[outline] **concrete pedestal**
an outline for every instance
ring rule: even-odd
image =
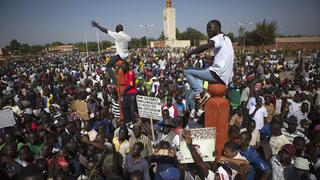
[[[226,92],[227,89],[225,85],[219,84],[209,84],[208,88],[208,92],[213,96],[205,103],[204,111],[205,109],[205,127],[215,127],[216,129],[216,141],[215,148],[216,146],[217,155],[216,159],[219,159],[221,157],[223,148],[228,138],[228,128],[229,116],[230,106],[229,102],[224,96]]]

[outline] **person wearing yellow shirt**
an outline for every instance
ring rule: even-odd
[[[128,129],[124,126],[122,127],[120,127],[119,133],[119,137],[114,137],[112,142],[115,148],[115,151],[120,153],[123,157],[124,160],[126,156],[130,151],[130,145],[128,139]]]

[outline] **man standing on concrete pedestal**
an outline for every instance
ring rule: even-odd
[[[123,26],[120,24],[116,26],[116,32],[111,31],[101,26],[96,22],[95,21],[91,21],[91,26],[94,27],[98,28],[101,31],[108,34],[109,35],[113,38],[115,39],[116,53],[116,55],[111,57],[109,61],[106,65],[106,69],[114,84],[117,84],[116,77],[114,71],[111,69],[114,68],[118,60],[126,60],[129,54],[129,42],[131,41],[131,37],[123,32]]]
[[[221,28],[221,23],[217,20],[210,20],[207,25],[207,32],[209,39],[208,43],[200,46],[190,52],[185,53],[185,58],[190,58],[194,54],[198,54],[210,49],[214,50],[214,56],[213,63],[210,67],[206,69],[202,69],[190,68],[184,70],[184,74],[190,85],[190,91],[187,98],[192,98],[194,95],[195,100],[199,100],[199,106],[201,106],[210,98],[210,94],[204,91],[202,85],[198,83],[198,79],[206,81],[213,84],[225,84],[227,87],[232,80],[233,73],[234,53],[232,43],[230,39],[226,35],[222,33]]]

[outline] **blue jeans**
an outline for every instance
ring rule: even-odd
[[[113,69],[111,69],[116,67],[116,63],[120,60],[122,60],[120,56],[118,54],[116,55],[111,57],[109,61],[106,65],[106,71],[108,72],[109,76],[112,80],[114,84],[117,84],[117,81],[115,73]]]
[[[191,110],[195,108],[195,104],[193,98],[195,95],[196,94],[195,91],[193,91],[189,90],[186,94],[186,109],[191,111]],[[203,85],[203,80],[197,79],[198,82],[196,83]]]
[[[186,99],[187,101],[191,101],[194,97],[197,94],[201,93],[203,90],[203,81],[207,81],[210,83],[222,83],[217,79],[216,79],[213,77],[209,68],[205,69],[193,68],[188,68],[184,70],[184,75],[190,85],[190,89],[188,93],[186,95]]]

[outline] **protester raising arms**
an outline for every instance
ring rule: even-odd
[[[112,68],[114,68],[117,62],[117,61],[121,60],[126,61],[129,55],[129,42],[131,41],[131,37],[125,33],[124,34],[124,30],[123,25],[119,24],[116,27],[116,32],[111,31],[106,28],[101,26],[95,21],[91,21],[91,26],[97,28],[103,32],[111,36],[115,41],[116,51],[116,55],[111,57],[109,61],[106,65],[106,69],[108,72],[114,84],[118,83],[117,82],[115,74]]]

